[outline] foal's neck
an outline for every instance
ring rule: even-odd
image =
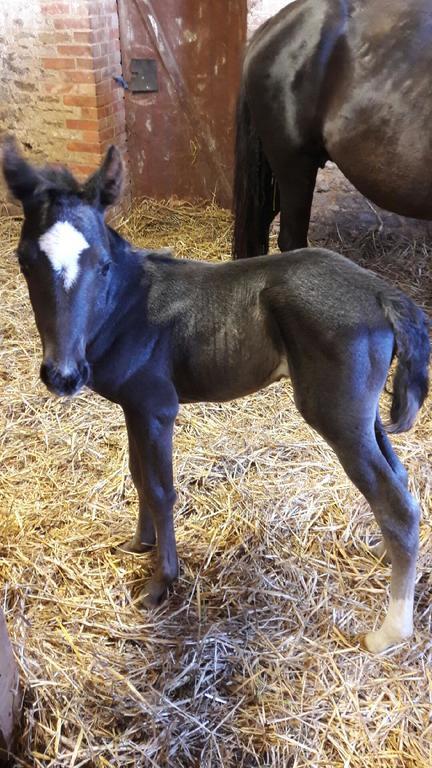
[[[109,226],[107,228],[110,250],[113,266],[111,271],[110,280],[104,301],[101,305],[91,335],[90,344],[97,347],[104,345],[104,341],[108,344],[110,338],[139,303],[143,302],[142,276],[143,272],[140,256],[130,243]]]

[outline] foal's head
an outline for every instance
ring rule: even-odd
[[[104,222],[104,209],[118,199],[122,182],[122,164],[120,154],[114,146],[109,149],[101,166],[84,184],[79,184],[64,167],[35,168],[20,155],[13,139],[8,137],[3,146],[3,172],[10,191],[23,204],[24,218],[17,254],[21,270],[26,280],[37,326],[43,346],[42,380],[51,391],[59,395],[72,395],[88,382],[89,372],[85,351],[95,312],[106,299],[110,267],[110,252],[107,229]]]

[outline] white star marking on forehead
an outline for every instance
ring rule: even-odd
[[[46,255],[55,271],[62,274],[65,289],[68,291],[74,283],[77,277],[79,270],[79,257],[84,250],[89,247],[89,244],[81,232],[68,222],[64,221],[58,221],[39,238],[39,246]]]

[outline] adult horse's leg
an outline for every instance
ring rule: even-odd
[[[287,251],[307,246],[307,239],[313,196],[319,164],[318,159],[312,155],[302,154],[285,155],[283,160],[273,161],[272,165],[276,174],[279,187],[280,203],[280,229],[278,244],[281,251]]]
[[[125,417],[128,432],[129,450],[129,466],[133,482],[137,490],[139,501],[139,510],[136,530],[134,536],[117,547],[121,551],[129,553],[143,553],[152,549],[156,542],[156,537],[153,519],[147,501],[144,482],[145,470],[141,453],[138,444],[134,435],[134,427],[133,420],[129,418],[126,412]]]
[[[154,574],[145,586],[142,594],[143,602],[146,607],[156,607],[165,596],[169,586],[177,578],[178,566],[173,518],[173,508],[176,496],[173,484],[172,457],[172,440],[174,423],[178,408],[177,398],[171,386],[156,380],[153,384],[146,380],[146,387],[152,402],[145,402],[144,394],[140,406],[128,406],[124,408],[127,418],[128,427],[131,431],[139,459],[139,479],[140,515],[137,531],[139,537],[144,533],[151,534],[148,511],[153,522],[157,543],[157,566]],[[145,511],[141,518],[141,510]]]
[[[271,223],[279,211],[279,197],[270,166],[263,150],[261,141],[252,122],[244,87],[242,87],[238,98],[237,113],[234,177],[233,196],[234,226],[232,248],[233,257],[237,259],[266,254],[269,248],[269,235]]]

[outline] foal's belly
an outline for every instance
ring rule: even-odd
[[[258,354],[250,355],[244,354],[233,356],[229,354],[211,359],[211,355],[205,355],[199,359],[195,359],[194,364],[181,366],[176,373],[176,385],[179,396],[180,402],[215,401],[225,401],[239,398],[257,391],[283,378],[289,377],[288,363],[285,354],[279,350],[270,346],[267,341],[267,348],[262,347]]]

